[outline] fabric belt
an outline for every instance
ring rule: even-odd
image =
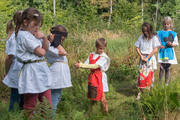
[[[23,62],[23,66],[21,68],[19,73],[18,74],[18,78],[20,75],[21,71],[25,64],[34,63],[46,61],[46,59],[41,59],[43,60],[39,60],[31,61]]]
[[[39,60],[31,61],[23,62],[24,65],[30,63],[34,63],[46,61],[46,59],[41,59],[43,60]]]

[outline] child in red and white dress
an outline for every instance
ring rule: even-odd
[[[75,67],[78,68],[90,69],[91,72],[89,73],[88,78],[88,93],[87,95],[88,99],[92,100],[93,101],[101,101],[102,107],[105,112],[108,112],[108,107],[107,102],[105,98],[105,92],[107,92],[109,91],[107,79],[107,76],[105,72],[106,71],[108,70],[110,64],[110,60],[109,58],[104,52],[107,45],[107,41],[103,38],[100,38],[96,40],[96,52],[91,52],[89,56],[85,62],[86,63],[81,63],[79,60],[78,63],[75,63]]]
[[[143,33],[138,39],[135,44],[136,48],[137,51],[140,57],[139,69],[139,73],[137,81],[138,86],[141,92],[144,92],[142,91],[146,88],[148,88],[148,90],[153,83],[154,79],[153,75],[154,69],[157,69],[157,65],[155,55],[154,55],[157,51],[160,46],[160,43],[157,36],[154,33],[153,28],[151,24],[147,22],[144,22],[142,26],[142,33]],[[141,98],[140,97],[140,94],[139,92],[137,99]]]

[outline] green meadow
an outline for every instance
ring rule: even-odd
[[[138,68],[139,58],[134,45],[141,33],[141,26],[143,22],[147,21],[151,23],[155,30],[162,30],[162,19],[166,16],[173,18],[174,26],[173,30],[180,34],[180,24],[179,20],[180,16],[180,4],[179,0],[99,0],[56,0],[55,8],[56,14],[53,13],[53,0],[1,0],[0,3],[0,56],[0,120],[23,120],[23,111],[18,109],[18,105],[16,103],[13,112],[8,112],[9,105],[10,89],[2,83],[2,76],[5,72],[5,60],[6,56],[5,52],[6,34],[6,24],[8,20],[12,18],[13,14],[18,10],[23,10],[29,7],[37,8],[43,15],[43,26],[39,29],[48,35],[51,27],[58,24],[64,25],[67,29],[69,33],[67,39],[64,41],[63,46],[66,50],[68,54],[67,56],[71,73],[71,78],[73,86],[74,87],[63,89],[62,94],[61,101],[58,106],[55,118],[57,120],[180,120],[180,50],[179,46],[175,48],[177,59],[179,64],[171,66],[170,85],[166,87],[164,83],[159,83],[158,74],[159,76],[159,63],[158,65],[158,69],[154,71],[155,80],[153,86],[150,91],[146,90],[141,96],[141,100],[137,100],[136,97],[139,91],[137,87],[136,81],[138,74]],[[78,60],[85,61],[90,53],[95,51],[95,40],[103,36],[107,41],[107,47],[105,51],[111,60],[111,64],[107,72],[108,79],[109,91],[106,95],[109,109],[109,113],[102,113],[100,103],[98,103],[92,106],[90,102],[87,98],[87,86],[89,70],[81,69],[79,70],[75,69],[74,65]],[[38,103],[33,119],[36,120],[45,120],[51,118],[51,110]],[[42,109],[46,115],[42,118]],[[111,7],[110,1],[113,3]],[[144,13],[142,16],[142,8]],[[112,8],[112,14],[110,9],[110,8]]]
[[[178,74],[180,70],[178,65],[173,65],[171,71],[171,83],[168,87],[158,82],[158,74],[159,70],[155,70],[155,79],[154,86],[150,92],[146,91],[142,95],[140,100],[136,100],[136,96],[138,92],[136,81],[138,73],[138,65],[139,57],[135,50],[134,44],[137,39],[137,36],[123,33],[119,31],[115,33],[111,31],[105,30],[101,32],[94,31],[96,32],[83,33],[79,35],[70,35],[64,43],[64,46],[68,53],[69,65],[71,72],[72,81],[73,87],[65,89],[63,89],[61,102],[58,106],[56,117],[57,120],[123,120],[142,120],[146,118],[148,120],[154,120],[158,119],[162,120],[166,119],[171,120],[179,120],[180,108],[179,104],[180,94],[180,83]],[[105,115],[101,110],[99,102],[96,105],[90,106],[90,101],[86,98],[87,90],[87,83],[89,70],[75,70],[74,64],[77,60],[81,60],[83,62],[88,58],[89,53],[95,51],[95,40],[100,37],[105,37],[108,42],[108,45],[106,51],[111,60],[111,64],[109,70],[107,71],[109,88],[111,90],[106,94],[106,98],[108,102],[109,112]],[[0,85],[0,110],[1,120],[18,120],[22,119],[23,111],[18,110],[18,105],[15,106],[15,112],[8,112],[9,97],[10,89],[1,82]],[[1,51],[1,76],[4,71],[4,61],[6,56],[4,52],[5,51]],[[37,111],[34,119],[42,119]],[[178,47],[176,50],[177,56],[178,56],[179,51]],[[37,110],[42,108],[38,105]],[[49,111],[47,108],[47,112]]]

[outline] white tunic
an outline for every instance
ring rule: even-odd
[[[18,72],[19,73],[22,66],[22,63],[18,62],[16,58],[16,44],[15,35],[14,31],[8,40],[7,39],[6,46],[6,54],[8,55],[12,55],[14,56],[9,70],[7,75],[5,77],[3,81],[3,83],[7,85],[9,87],[14,88],[18,88],[18,78],[19,80],[18,76]]]
[[[45,60],[42,62],[28,63],[24,65],[21,71],[19,78],[18,89],[20,94],[29,93],[40,93],[45,91],[49,89],[51,84],[52,84],[52,79],[49,68],[48,67]],[[17,59],[22,62],[32,61],[39,60],[43,60],[44,58],[45,57],[40,57],[35,54],[34,53],[34,49],[38,47],[38,46],[42,47],[42,40],[37,39],[29,32],[20,30],[17,37],[17,49],[16,54],[17,52]]]
[[[158,51],[158,55],[157,59],[158,63],[167,63],[174,64],[178,64],[176,56],[174,49],[174,47],[172,47],[174,55],[174,56],[173,60],[168,60],[164,61],[160,60],[159,52]],[[174,44],[178,46],[179,46],[178,39],[177,35],[174,39],[174,40],[172,44]],[[159,40],[160,42],[160,39]]]
[[[155,47],[160,47],[160,45],[161,45],[159,40],[157,36],[155,36],[150,40],[144,39],[142,35],[138,38],[138,39],[135,44],[135,46],[139,48],[141,53],[144,54],[150,54],[153,50]],[[156,60],[155,55],[152,56],[153,62],[153,69],[157,69],[157,64]]]
[[[68,60],[67,60],[66,56],[59,56],[59,51],[58,49],[53,47],[54,46],[50,46],[48,52],[47,50],[46,56],[48,63],[50,63],[51,64],[49,68],[52,76],[53,77],[52,80],[53,82],[50,88],[51,89],[58,89],[70,87],[72,86],[71,80],[71,76],[68,64]]]
[[[98,64],[100,66],[102,73],[102,78],[103,88],[103,92],[108,92],[109,90],[108,85],[107,76],[105,72],[106,71],[108,70],[110,64],[110,60],[108,56],[104,53],[100,55],[95,53],[96,52],[90,53],[93,54],[93,59],[95,59],[100,56],[99,60],[95,63]],[[89,56],[85,62],[85,64],[89,64]]]

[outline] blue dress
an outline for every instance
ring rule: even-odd
[[[157,33],[160,39],[161,43],[161,45],[165,47],[163,50],[162,47],[159,51],[159,56],[160,58],[158,59],[163,60],[173,60],[174,58],[174,53],[171,45],[170,47],[167,43],[169,40],[172,44],[174,41],[174,39],[177,35],[177,33],[173,31],[166,31],[160,30],[162,31],[157,31]]]

